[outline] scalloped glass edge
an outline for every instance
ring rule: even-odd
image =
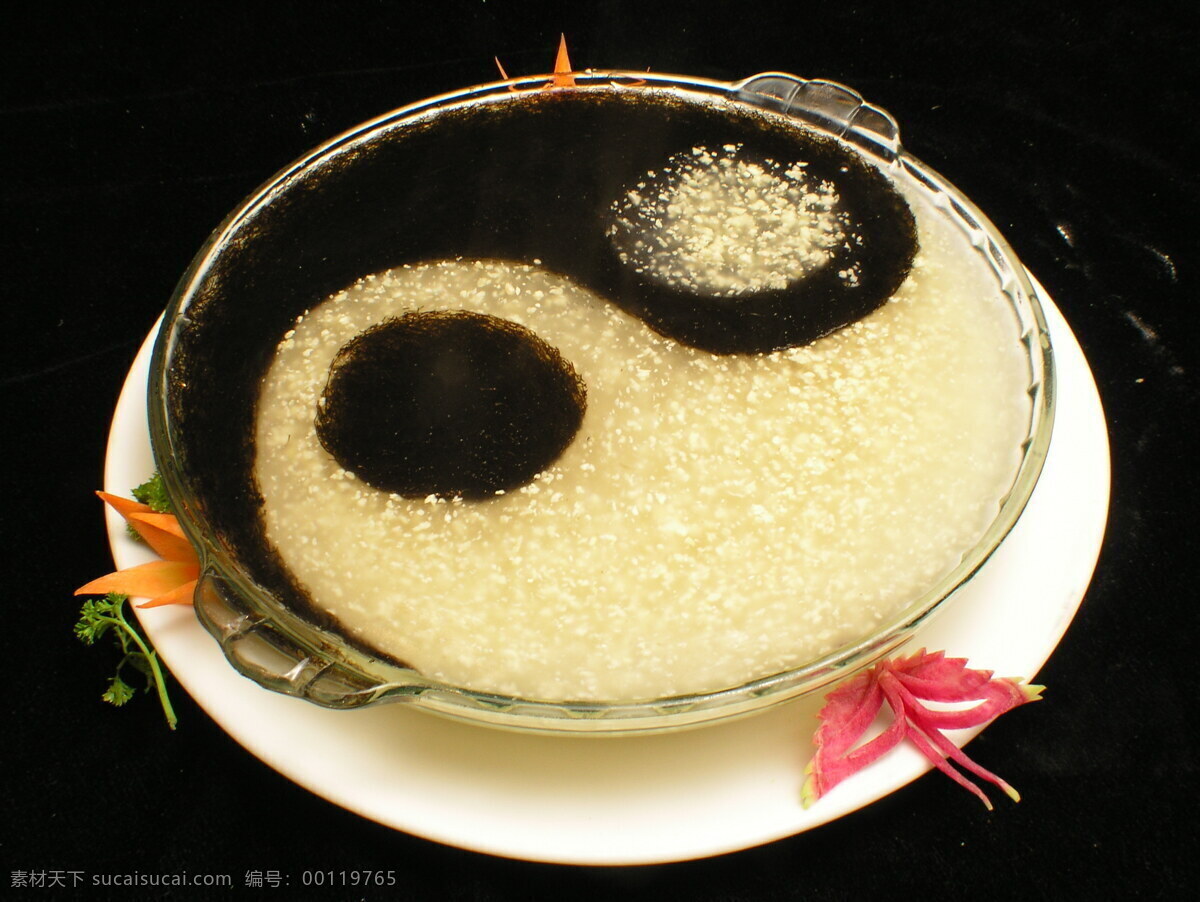
[[[478,692],[428,679],[417,672],[362,653],[337,635],[309,624],[240,572],[212,537],[173,459],[174,437],[167,413],[167,366],[176,341],[172,323],[185,318],[192,285],[241,222],[270,200],[301,172],[365,140],[452,105],[486,99],[544,83],[545,76],[531,76],[467,88],[411,104],[367,122],[323,144],[277,173],[230,214],[211,234],[177,284],[152,355],[147,411],[154,457],[183,528],[205,562],[194,605],[199,619],[237,671],[267,689],[330,708],[349,709],[386,702],[409,702],[419,709],[473,723],[518,730],[600,734],[675,730],[751,714],[823,689],[897,650],[981,569],[1017,522],[1037,483],[1050,443],[1056,398],[1053,355],[1044,314],[1025,270],[993,224],[947,180],[902,150],[896,120],[843,84],[769,72],[732,83],[665,74],[590,70],[575,75],[579,89],[608,89],[636,83],[750,105],[794,119],[849,144],[895,176],[911,177],[939,210],[959,226],[991,270],[1017,318],[1030,369],[1030,418],[1017,474],[990,527],[956,567],[871,636],[842,647],[808,664],[719,691],[621,703],[546,701]]]

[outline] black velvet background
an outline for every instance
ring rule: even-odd
[[[9,888],[14,870],[228,871],[239,885],[246,869],[398,868],[399,886],[365,898],[502,900],[576,898],[750,900],[883,898],[916,892],[946,898],[1175,898],[1196,882],[1196,553],[1197,277],[1197,26],[1192,4],[827,4],[491,3],[204,4],[41,5],[6,24],[0,46],[4,229],[2,389],[4,580],[0,885],[8,898],[55,897],[55,890]],[[181,730],[171,735],[149,698],[117,711],[97,700],[113,657],[73,639],[74,587],[111,568],[97,501],[106,431],[125,370],[183,270],[210,230],[256,185],[305,150],[360,121],[428,95],[494,78],[493,54],[514,74],[547,70],[559,32],[566,31],[576,66],[646,69],[731,79],[773,69],[846,82],[896,115],[907,147],[957,184],[996,222],[1063,311],[1089,356],[1107,411],[1113,449],[1113,508],[1100,566],[1077,620],[1039,678],[1050,687],[1041,706],[992,725],[971,749],[1022,790],[1024,802],[988,812],[944,778],[933,774],[858,813],[802,836],[708,861],[628,869],[582,869],[499,860],[392,832],[309,795],[245,752],[178,690]],[[308,898],[292,890],[238,890],[238,895]],[[203,891],[175,891],[168,898],[207,898]],[[62,895],[103,899],[99,889]]]

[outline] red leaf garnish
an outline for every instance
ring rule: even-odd
[[[979,786],[950,764],[951,760],[968,773],[999,787],[1016,802],[1020,795],[1007,783],[971,760],[941,731],[979,726],[1019,705],[1039,699],[1044,687],[1026,684],[1014,679],[994,679],[991,671],[967,669],[965,658],[946,658],[944,652],[926,653],[924,648],[911,656],[885,661],[853,677],[830,693],[818,717],[822,723],[813,737],[817,750],[806,769],[807,777],[801,794],[806,808],[843,780],[869,765],[907,737],[938,769],[977,796],[990,811],[992,804]],[[857,745],[886,700],[894,715],[892,723],[877,737]],[[921,700],[946,703],[979,702],[969,708],[929,709]]]

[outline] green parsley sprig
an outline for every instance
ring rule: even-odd
[[[131,493],[135,500],[150,507],[155,513],[173,513],[172,505],[166,493],[160,473],[156,470],[147,481],[132,489]],[[145,542],[131,524],[126,523],[127,534],[136,541]]]
[[[82,606],[79,620],[74,627],[75,635],[88,646],[107,633],[113,633],[123,655],[102,699],[116,706],[122,706],[134,696],[136,690],[123,677],[129,666],[142,673],[146,683],[144,692],[155,688],[169,727],[174,730],[178,721],[167,691],[165,676],[156,653],[125,616],[125,606],[129,596],[119,593],[109,593],[101,599],[90,599]]]
[[[172,505],[166,493],[160,473],[156,471],[147,481],[130,490],[136,500],[151,507],[156,513],[172,513]]]

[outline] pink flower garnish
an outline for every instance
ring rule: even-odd
[[[1023,703],[1038,700],[1044,687],[1006,678],[994,679],[991,671],[966,669],[966,659],[945,657],[944,652],[926,653],[924,648],[911,656],[885,661],[849,679],[826,697],[826,703],[818,716],[822,723],[813,737],[817,750],[806,769],[807,777],[802,792],[804,807],[808,807],[840,782],[880,758],[907,737],[941,772],[976,795],[990,811],[992,803],[977,785],[949,764],[950,759],[972,774],[997,786],[1016,802],[1021,796],[1007,783],[971,760],[941,731],[976,727]],[[893,721],[880,735],[856,747],[886,700],[893,713]],[[979,702],[969,708],[931,709],[920,700],[944,703]]]

